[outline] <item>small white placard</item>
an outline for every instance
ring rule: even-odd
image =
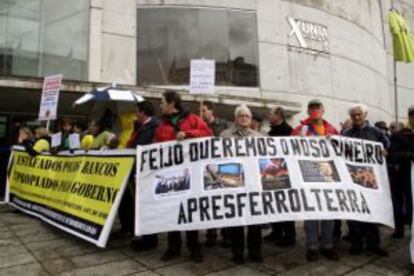
[[[77,133],[73,133],[75,134],[70,134],[69,137],[69,148],[72,149],[79,149],[80,147],[80,135]]]
[[[59,95],[60,88],[63,76],[62,74],[58,75],[50,76],[44,78],[43,88],[41,98],[39,113],[38,117],[39,121],[46,121],[53,120],[57,118],[57,111]]]
[[[60,132],[56,133],[51,135],[51,146],[52,148],[59,147],[61,145],[62,139],[62,133]]]
[[[214,94],[215,86],[215,60],[209,60],[202,59],[198,60],[191,60],[190,81],[190,94]]]

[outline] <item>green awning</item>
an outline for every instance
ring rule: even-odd
[[[414,38],[409,29],[407,22],[401,14],[394,10],[391,10],[388,15],[388,19],[391,33],[392,33],[393,43],[393,49],[394,57],[396,61],[401,61],[409,63],[414,61]]]

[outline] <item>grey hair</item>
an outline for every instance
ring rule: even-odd
[[[352,111],[356,109],[360,109],[363,113],[367,113],[368,111],[368,110],[367,106],[361,103],[358,103],[353,105],[349,108],[348,113],[350,116],[352,112]]]
[[[234,115],[235,115],[236,118],[237,116],[240,112],[244,112],[249,114],[252,118],[252,113],[248,106],[244,105],[238,105],[240,106],[236,107]]]

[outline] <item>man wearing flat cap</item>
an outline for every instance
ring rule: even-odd
[[[313,262],[319,260],[319,251],[326,258],[330,260],[337,261],[339,257],[336,251],[333,247],[333,242],[334,220],[325,220],[321,221],[317,220],[307,220],[304,222],[307,252],[306,253],[306,258],[309,262]],[[315,99],[308,102],[308,116],[305,120],[301,121],[301,124],[293,130],[292,135],[297,136],[323,136],[338,135],[339,133],[333,126],[323,119],[324,112],[325,112],[323,104],[320,100]],[[319,235],[321,238],[319,241]]]

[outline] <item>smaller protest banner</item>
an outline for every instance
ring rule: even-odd
[[[63,76],[64,75],[59,75],[49,76],[44,79],[42,94],[41,99],[39,112],[38,119],[40,121],[46,121],[53,120],[57,118],[57,111],[59,95],[60,88]]]
[[[198,59],[200,60],[191,60],[190,79],[190,94],[214,94],[215,82],[215,60]]]
[[[81,145],[80,147],[80,135],[78,133],[74,133],[69,135],[69,148],[72,149],[80,149]]]
[[[52,148],[59,147],[61,145],[62,139],[62,133],[60,132],[56,133],[51,135],[51,146]]]
[[[8,190],[6,196],[7,201],[13,206],[24,212],[40,218],[46,222],[83,239],[102,247],[106,245],[115,216],[134,163],[133,150],[93,151],[86,153],[82,151],[73,153],[65,152],[58,155],[39,155],[32,157],[21,148],[13,151],[8,177]]]

